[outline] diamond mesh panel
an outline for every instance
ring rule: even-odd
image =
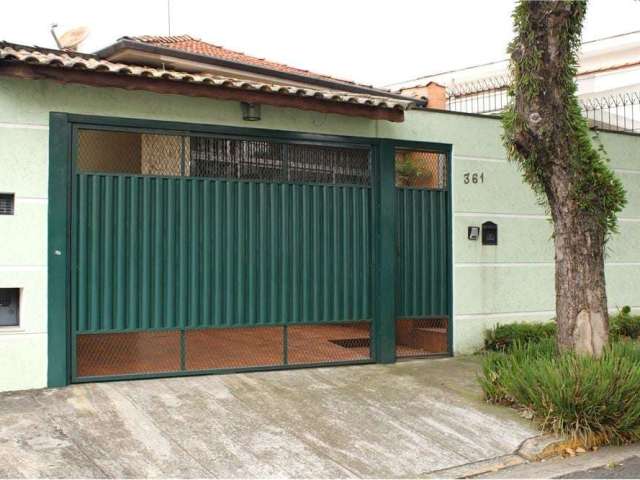
[[[397,150],[395,156],[396,187],[408,187],[432,189],[447,189],[447,155],[442,153],[425,151],[405,150]]]
[[[430,319],[398,319],[396,322],[396,356],[400,358],[422,356],[433,354],[442,354],[448,352],[448,320],[444,318]]]
[[[180,370],[180,331],[175,331],[147,332],[77,335],[76,339],[77,361],[77,377],[171,372]]]
[[[282,365],[284,360],[283,327],[251,327],[249,328],[233,328],[188,330],[185,335],[186,365],[186,370],[201,370]]]
[[[79,130],[78,137],[76,159],[76,164],[78,171],[85,172],[121,174],[137,174],[167,176],[189,175],[188,164],[185,160],[189,154],[187,143],[182,136],[153,134],[133,132],[123,132],[95,130]]]
[[[325,363],[370,359],[370,326],[368,322],[353,323],[336,325],[304,325],[288,326],[288,364]]]

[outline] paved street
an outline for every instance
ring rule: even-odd
[[[635,456],[622,460],[621,462],[612,464],[604,467],[600,467],[587,470],[574,472],[569,474],[558,477],[558,478],[577,479],[613,479],[636,478],[640,478],[640,457]]]

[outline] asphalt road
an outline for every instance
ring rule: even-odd
[[[594,468],[589,470],[577,471],[557,478],[576,479],[613,479],[640,478],[640,457],[636,456],[633,456],[607,467]]]

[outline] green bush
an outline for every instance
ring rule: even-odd
[[[626,337],[633,339],[637,339],[640,338],[640,316],[632,316],[630,307],[624,306],[618,314],[610,318],[610,333],[612,338],[615,339]]]
[[[487,399],[492,402],[510,404],[530,411],[541,424],[543,430],[566,436],[588,447],[608,443],[621,443],[640,440],[640,346],[639,342],[625,341],[611,342],[600,359],[568,353],[558,353],[553,338],[547,338],[537,342],[515,342],[508,352],[489,352],[485,355],[479,380]]]
[[[556,332],[556,325],[554,321],[542,323],[513,323],[501,325],[499,323],[496,327],[485,332],[484,350],[501,351],[508,350],[515,343],[539,342],[544,339],[554,337]]]

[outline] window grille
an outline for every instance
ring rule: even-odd
[[[289,144],[260,140],[229,139],[202,137],[191,137],[190,144],[191,166],[191,175],[198,176],[309,183],[350,184],[367,185],[370,181],[369,149],[364,149],[304,144]]]
[[[218,137],[173,135],[149,133],[89,130],[80,130],[78,137],[76,166],[80,172],[169,176],[184,176],[282,182],[370,185],[370,149],[366,148],[280,142],[262,139],[246,139]]]
[[[0,193],[0,215],[14,215],[14,210],[15,198],[14,194],[4,193]]]

